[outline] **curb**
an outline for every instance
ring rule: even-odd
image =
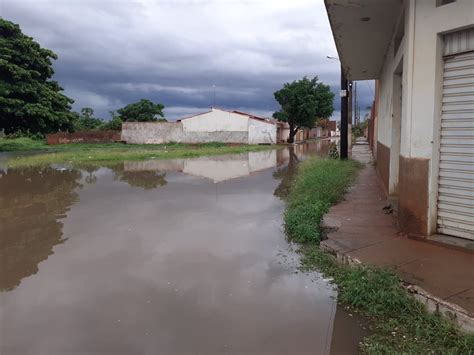
[[[419,286],[401,280],[401,286],[415,298],[420,302],[425,305],[428,312],[438,314],[455,324],[464,331],[468,333],[474,333],[474,318],[470,316],[466,310],[459,306],[446,301],[431,294]],[[327,240],[320,243],[320,249],[334,256],[337,262],[340,264],[352,266],[363,265],[362,261],[352,257],[345,252],[341,252],[326,243]]]

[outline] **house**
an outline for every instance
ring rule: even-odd
[[[337,123],[337,121],[329,121],[327,127],[327,128],[329,132],[329,136],[332,137],[336,137],[340,136],[340,132]]]
[[[174,142],[183,143],[198,143],[215,142],[245,144],[273,144],[277,143],[277,135],[278,125],[275,120],[261,117],[248,113],[237,111],[232,111],[215,108],[210,108],[212,110],[183,118],[175,122],[124,122],[122,126],[122,140],[128,143],[139,144],[146,144],[151,143],[158,144]]]
[[[363,80],[376,79],[376,93],[373,117],[370,123],[369,139],[372,143],[377,168],[388,196],[394,207],[400,229],[409,234],[425,236],[436,234],[441,234],[474,240],[474,0],[325,0],[326,7],[343,70],[348,80]]]

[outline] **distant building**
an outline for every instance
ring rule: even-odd
[[[368,138],[373,147],[377,168],[398,219],[401,230],[409,234],[425,236],[436,234],[444,234],[474,240],[474,0],[386,0],[382,1],[366,0],[325,0],[327,10],[341,63],[348,80],[377,80],[375,102],[369,123]]]
[[[124,122],[122,126],[122,140],[128,143],[137,144],[158,144],[174,142],[183,143],[201,143],[214,142],[248,144],[276,144],[278,141],[278,134],[282,134],[283,129],[276,120],[238,111],[232,111],[215,108],[210,108],[212,110],[183,118],[175,122]]]

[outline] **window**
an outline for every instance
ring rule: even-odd
[[[437,7],[445,5],[456,2],[456,0],[436,0],[436,7]]]

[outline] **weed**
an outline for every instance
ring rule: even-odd
[[[403,353],[408,354],[474,354],[474,335],[465,334],[453,324],[436,314],[429,314],[423,305],[414,299],[401,287],[399,277],[391,270],[364,265],[351,266],[339,264],[333,257],[320,249],[319,244],[321,232],[321,219],[331,205],[341,199],[345,191],[355,177],[359,164],[349,161],[327,160],[312,160],[302,163],[295,181],[286,200],[285,227],[288,237],[292,240],[300,243],[301,267],[305,272],[317,270],[334,281],[338,288],[338,301],[369,319],[374,333],[361,343],[361,350],[366,353],[381,354]]]
[[[0,139],[0,151],[30,151],[41,150],[38,154],[17,157],[8,160],[7,164],[12,167],[39,165],[45,165],[53,163],[60,163],[69,162],[78,163],[87,161],[97,163],[124,160],[166,159],[212,155],[240,153],[270,149],[274,149],[276,146],[244,145],[228,145],[221,143],[191,144],[172,143],[170,144],[131,145],[119,143],[91,144],[84,144],[80,143],[48,146],[43,142],[30,140],[27,138],[19,138],[15,139]]]
[[[302,163],[298,169],[298,176],[287,201],[287,206],[284,217],[285,230],[289,239],[299,242],[319,241],[321,232],[320,227],[321,221],[324,215],[328,210],[330,205],[338,201],[342,196],[345,190],[357,172],[359,164],[352,160],[347,161],[323,159],[318,160],[314,159]]]

